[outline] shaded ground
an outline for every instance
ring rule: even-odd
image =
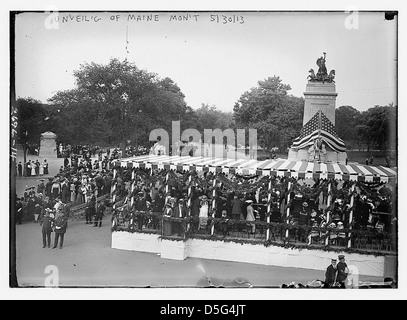
[[[314,279],[323,279],[324,273],[319,271],[295,268],[289,268],[266,266],[252,264],[191,258],[181,261],[163,259],[158,255],[150,253],[142,253],[112,249],[111,242],[110,226],[107,222],[100,228],[95,228],[87,225],[82,221],[72,221],[68,228],[63,249],[42,249],[42,241],[41,228],[38,224],[28,223],[16,226],[17,275],[19,287],[44,286],[44,282],[49,273],[45,273],[45,268],[50,265],[57,266],[59,273],[59,285],[65,287],[136,287],[177,288],[181,287],[192,288],[214,286],[236,287],[245,288],[249,286],[268,288],[275,287],[292,282],[305,284]],[[361,276],[360,281],[383,281],[382,278]]]

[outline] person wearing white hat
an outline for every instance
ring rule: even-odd
[[[247,209],[246,221],[248,221],[251,226],[251,233],[254,234],[255,232],[255,226],[254,222],[255,220],[255,216],[253,206],[252,207],[253,201],[251,200],[247,200],[246,203],[248,204]]]
[[[337,259],[331,259],[331,263],[327,268],[325,274],[324,288],[331,288],[334,284],[336,280],[338,270],[337,269]]]

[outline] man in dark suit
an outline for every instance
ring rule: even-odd
[[[94,193],[89,192],[88,195],[88,202],[85,210],[85,214],[86,224],[92,224],[92,218],[95,214],[96,197]]]
[[[144,196],[144,192],[140,191],[138,193],[138,197],[135,203],[135,207],[137,218],[138,230],[142,230],[144,216],[143,213],[145,213],[147,210],[147,202]]]
[[[50,248],[51,240],[51,236],[54,220],[51,216],[50,218],[50,209],[46,208],[45,210],[45,214],[40,223],[42,227],[43,243],[43,247],[44,249],[47,245],[49,249]]]
[[[59,237],[60,239],[60,246],[59,244],[60,249],[62,249],[64,241],[64,236],[66,232],[68,225],[68,219],[65,214],[66,213],[63,213],[56,219],[55,224],[55,236],[53,249],[55,249],[58,245]]]
[[[96,214],[94,223],[94,227],[98,227],[97,226],[101,227],[102,223],[102,219],[104,214],[104,212],[106,209],[105,200],[98,205],[97,211],[96,209]]]
[[[341,289],[342,288],[346,288],[345,283],[346,280],[349,272],[347,265],[345,262],[345,258],[344,255],[340,255],[338,256],[339,262],[337,265],[337,270],[338,272],[336,281],[339,283]]]
[[[174,205],[173,212],[174,212],[173,217],[178,218],[183,218],[187,216],[188,215],[188,211],[185,205],[184,200],[185,199],[180,199],[177,201],[179,202]],[[175,232],[179,235],[177,236],[181,236],[183,229],[183,223],[181,222],[175,222],[174,225],[174,232]]]
[[[331,259],[331,263],[327,268],[325,274],[325,281],[324,288],[331,288],[334,284],[336,281],[337,271],[338,273],[337,266],[336,267],[337,260],[335,259]]]
[[[19,162],[17,168],[18,166],[18,176],[21,177],[22,177],[22,166],[21,162]]]

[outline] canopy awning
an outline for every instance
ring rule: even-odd
[[[135,157],[122,159],[118,160],[122,167],[131,168],[144,168],[161,169],[185,171],[201,171],[220,172],[244,175],[266,175],[316,179],[331,179],[374,182],[395,182],[397,178],[397,172],[392,169],[381,166],[372,166],[356,164],[351,164],[345,165],[334,163],[322,163],[302,161],[293,161],[285,159],[271,159],[260,161],[253,159],[242,159],[238,160],[234,159],[176,156],[168,156],[146,155]]]

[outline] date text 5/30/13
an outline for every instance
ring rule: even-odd
[[[241,24],[245,23],[245,20],[243,16],[237,15],[223,15],[211,14],[210,19],[211,22],[222,23],[222,24],[233,23],[237,23]]]

